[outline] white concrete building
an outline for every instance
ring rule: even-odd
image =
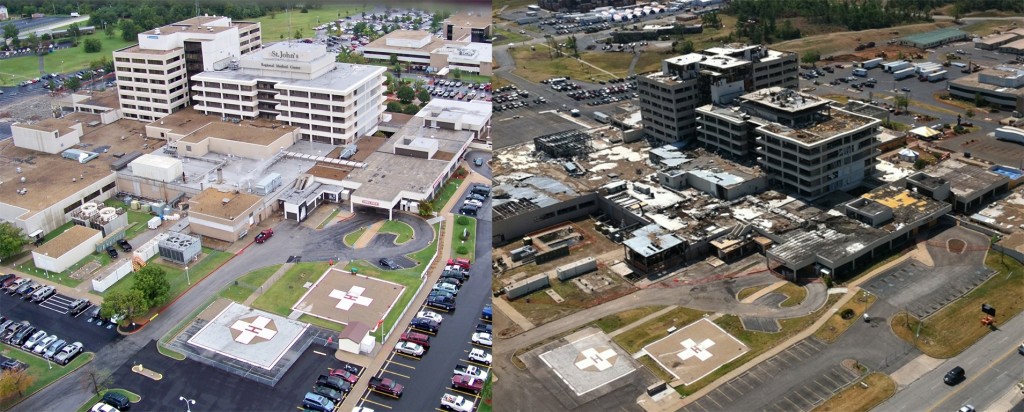
[[[445,69],[458,70],[486,75],[492,75],[492,49],[491,44],[460,41],[450,41],[436,38],[428,31],[396,30],[368,44],[362,48],[363,55],[368,59],[389,62],[392,55],[400,62],[426,67],[431,72],[438,73]]]
[[[709,103],[725,104],[745,92],[768,87],[797,87],[798,60],[796,53],[775,51],[759,45],[737,45],[733,46],[711,48],[701,52],[674,57],[663,61],[661,71],[638,77],[638,92],[645,133],[667,144],[692,140],[696,135],[696,124],[694,117],[696,108]]]
[[[138,34],[138,44],[115,51],[113,55],[121,108],[125,118],[147,121],[158,119],[189,104],[189,77],[203,71],[224,68],[244,54],[261,48],[261,31],[259,22],[233,22],[229,17],[217,16],[199,16]]]
[[[72,225],[69,229],[32,251],[34,265],[38,268],[54,272],[63,272],[73,265],[96,251],[96,244],[100,242],[102,238],[101,231],[78,225]]]
[[[324,45],[300,43],[277,43],[259,51],[242,57],[237,66],[227,70],[207,71],[193,76],[195,108],[198,112],[234,119],[272,119],[300,128],[301,139],[338,145],[350,143],[358,136],[375,133],[384,110],[384,67],[336,63],[336,54],[327,52]]]
[[[71,148],[78,144],[83,133],[82,123],[63,118],[51,118],[30,124],[26,123],[16,123],[11,126],[14,144],[18,147],[53,154],[58,153]]]

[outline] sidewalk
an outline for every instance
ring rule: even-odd
[[[353,244],[353,249],[360,249],[366,247],[370,242],[376,235],[379,230],[384,224],[388,220],[379,220],[367,228]]]
[[[437,256],[432,267],[428,268],[424,282],[434,282],[439,278],[443,270],[447,257],[451,255],[451,238],[446,236],[454,232],[454,214],[449,212],[461,199],[470,186],[475,183],[491,184],[489,179],[472,171],[468,166],[463,165],[470,173],[456,192],[439,212],[438,216],[443,217],[444,222],[438,235],[438,247]],[[392,351],[383,349],[393,347],[399,339],[400,333],[391,333],[373,358],[365,365],[366,371],[378,372]],[[367,387],[368,377],[360,380],[351,389],[350,394],[361,394],[354,396],[347,396],[338,410],[353,410]],[[409,303],[414,306],[423,301],[431,289],[425,286]],[[416,314],[416,310],[409,310],[402,318],[397,321],[396,325],[408,324]]]
[[[608,337],[613,338],[630,330],[662,315],[678,308],[676,305],[671,305],[622,327],[608,334]]]
[[[503,298],[498,297],[492,299],[492,304],[512,321],[525,331],[535,328],[537,326],[527,319],[514,308]]]

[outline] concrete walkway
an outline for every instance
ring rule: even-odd
[[[746,297],[739,302],[744,303],[751,303],[755,301],[759,298],[770,293],[775,290],[790,282],[783,280],[781,280],[759,290],[751,295]]]
[[[492,304],[512,321],[525,331],[530,330],[537,326],[520,313],[507,301],[501,298],[492,298]]]
[[[438,241],[438,248],[437,257],[432,266],[428,268],[424,282],[433,283],[438,279],[443,271],[447,257],[451,255],[451,235],[454,230],[455,215],[449,212],[460,200],[471,185],[479,183],[492,184],[489,179],[472,171],[464,162],[463,167],[471,173],[437,215],[444,218],[440,233],[436,234]],[[396,329],[381,346],[381,348],[371,360],[360,362],[365,364],[366,370],[375,373],[379,370],[392,352],[383,348],[392,348],[399,339],[400,335]],[[360,399],[360,396],[347,396],[337,410],[353,410]],[[369,379],[365,378],[359,380],[350,391],[351,394],[361,394],[366,390]],[[409,303],[415,307],[421,303],[430,291],[430,287],[424,287]],[[397,321],[395,325],[408,324],[416,314],[416,310],[409,310],[402,318]]]
[[[352,247],[355,249],[360,249],[366,247],[370,242],[377,234],[379,230],[384,224],[387,220],[381,220],[376,222],[372,225],[368,227],[356,241]]]
[[[262,284],[244,301],[243,305],[251,307],[253,302],[261,296],[290,269],[295,265],[292,261],[284,264]]]

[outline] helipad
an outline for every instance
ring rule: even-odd
[[[305,294],[293,307],[293,309],[321,318],[344,324],[354,321],[359,321],[375,327],[395,305],[405,288],[403,285],[337,269],[330,268]]]
[[[688,385],[698,381],[723,365],[739,357],[749,350],[747,346],[711,321],[705,318],[692,323],[659,340],[648,345],[643,349],[668,372]]]
[[[611,383],[633,372],[635,369],[628,355],[623,352],[603,333],[597,332],[572,341],[567,344],[544,353],[538,357],[549,367],[579,396]]]
[[[266,312],[232,302],[210,322],[188,340],[189,344],[265,369],[270,370],[302,335],[308,325]]]

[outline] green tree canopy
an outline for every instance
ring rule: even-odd
[[[84,51],[87,53],[96,53],[101,51],[102,47],[102,42],[98,39],[90,38],[85,40],[83,43]]]
[[[12,23],[8,23],[3,26],[3,32],[4,38],[16,39],[19,33],[19,29]]]
[[[397,96],[401,102],[407,104],[413,101],[415,97],[415,93],[411,86],[403,85],[396,92]]]
[[[139,270],[135,275],[135,281],[133,288],[142,292],[146,300],[152,305],[163,303],[168,296],[170,289],[170,284],[167,278],[166,273],[162,268],[152,265],[148,265]]]
[[[420,102],[425,103],[430,101],[431,97],[430,92],[425,89],[420,89],[417,93],[417,98]]]
[[[101,306],[101,316],[107,318],[122,315],[129,320],[147,311],[150,307],[149,303],[146,299],[142,291],[134,288],[126,290],[116,290],[110,293],[104,298],[104,302]]]
[[[7,222],[0,222],[0,261],[21,252],[22,248],[29,242],[23,233],[21,229]]]

